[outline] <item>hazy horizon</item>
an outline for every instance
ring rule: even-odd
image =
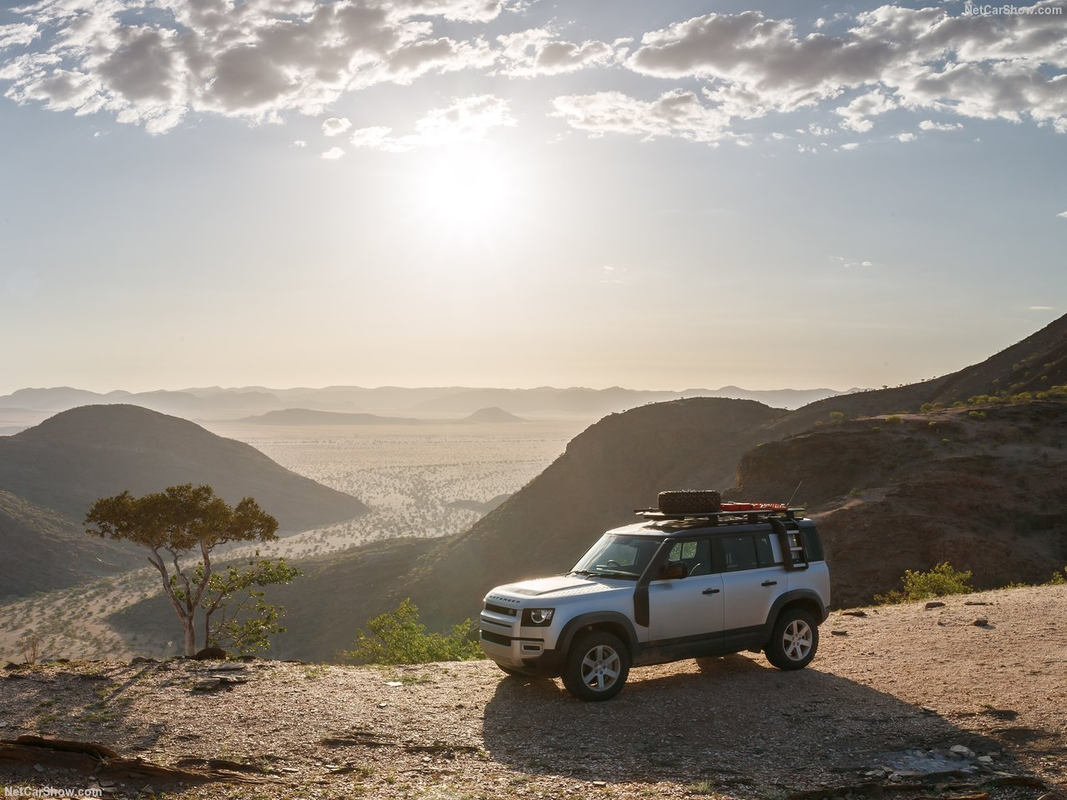
[[[1067,92],[1067,0],[1047,0],[1009,12],[961,2],[866,2],[847,7],[790,3],[594,0],[570,7],[541,0],[252,0],[245,2],[49,0],[0,10],[0,242],[0,333],[6,342],[2,391],[66,385],[98,391],[223,386],[612,387],[671,391],[732,385],[748,389],[890,387],[951,373],[1019,341],[1067,311]]]

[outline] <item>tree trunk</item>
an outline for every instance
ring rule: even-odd
[[[196,646],[196,640],[194,622],[192,618],[187,617],[182,619],[184,631],[184,655],[187,657],[195,656],[197,651]]]

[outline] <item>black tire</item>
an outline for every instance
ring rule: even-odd
[[[721,510],[721,496],[719,492],[714,490],[677,490],[660,492],[658,496],[658,508],[662,513],[671,514],[696,513],[713,513]]]
[[[816,654],[819,640],[818,626],[810,613],[798,607],[791,607],[782,611],[777,620],[770,640],[765,649],[766,656],[772,665],[782,670],[794,670],[803,668],[809,664]]]
[[[630,655],[625,645],[614,635],[605,631],[594,630],[580,635],[571,643],[562,677],[564,685],[571,694],[583,701],[606,701],[617,695],[625,684],[630,666]]]

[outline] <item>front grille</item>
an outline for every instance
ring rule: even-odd
[[[511,646],[511,638],[483,630],[481,632],[481,638],[486,641],[503,646]]]
[[[517,615],[517,609],[504,607],[490,603],[485,603],[485,610],[513,617]]]

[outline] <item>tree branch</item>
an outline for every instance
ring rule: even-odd
[[[162,558],[156,547],[151,547],[152,552],[155,557],[149,556],[148,561],[161,573],[164,592],[178,616],[180,620],[186,620],[188,616],[175,596],[171,587],[169,576]]]

